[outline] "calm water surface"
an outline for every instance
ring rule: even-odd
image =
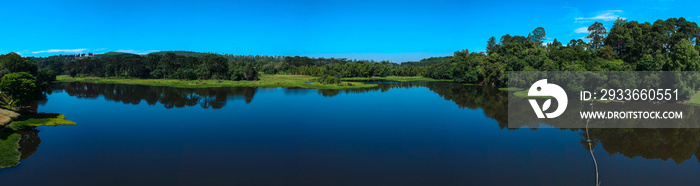
[[[324,90],[281,88],[228,88],[186,89],[159,87],[73,83],[60,85],[38,108],[38,112],[59,113],[76,122],[76,126],[39,127],[34,130],[22,132],[22,159],[19,166],[0,170],[0,183],[7,185],[188,185],[196,184],[293,185],[581,185],[595,185],[595,169],[581,129],[529,128],[507,129],[507,93],[490,88],[438,82],[398,83],[379,83],[378,88],[347,90]],[[700,165],[697,157],[700,153],[700,129],[599,129],[591,131],[602,185],[695,185],[700,182]]]

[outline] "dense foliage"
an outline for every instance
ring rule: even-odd
[[[55,63],[61,63],[65,62],[64,67],[54,69],[63,69],[66,74],[73,76],[120,77],[167,79],[210,79],[233,80],[259,80],[259,74],[287,74],[321,76],[325,71],[332,71],[342,77],[365,77],[394,75],[399,76],[412,76],[421,75],[423,68],[407,65],[400,65],[386,61],[378,62],[366,60],[353,60],[330,58],[318,58],[300,57],[236,55],[175,51],[152,53],[144,56],[138,55],[99,55],[77,58],[57,58]],[[45,61],[50,59],[44,58],[34,58]],[[48,62],[45,67],[55,66]]]
[[[497,43],[494,36],[487,41],[487,54],[478,53],[456,52],[453,56],[444,58],[442,62],[429,66],[425,75],[432,78],[451,79],[461,82],[505,85],[508,79],[507,71],[621,71],[625,70],[650,71],[695,71],[700,70],[700,60],[698,53],[700,41],[697,39],[700,31],[696,23],[688,21],[683,18],[671,18],[664,21],[658,20],[652,24],[620,19],[616,20],[608,33],[601,23],[595,22],[588,28],[589,34],[586,38],[591,41],[587,42],[580,39],[570,41],[565,46],[556,39],[544,46],[537,42],[545,36],[544,29],[538,28],[528,34],[528,37],[503,35]]]
[[[25,105],[36,99],[38,88],[36,84],[36,78],[30,74],[26,72],[19,72],[17,73],[11,73],[3,76],[0,82],[0,91],[6,94],[16,103],[21,105]]]
[[[322,84],[336,84],[341,83],[341,79],[338,73],[330,72],[331,73],[327,73],[320,75],[319,79],[318,77],[318,82]]]
[[[38,65],[28,58],[21,57],[19,54],[12,52],[11,53],[0,55],[0,78],[3,78],[0,82],[0,90],[2,95],[10,98],[10,100],[3,100],[3,104],[7,104],[15,106],[27,105],[29,104],[40,96],[42,91],[48,90],[49,84],[56,79],[56,73],[47,66],[45,68],[39,69]]]

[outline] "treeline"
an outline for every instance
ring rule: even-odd
[[[386,62],[380,63],[371,63],[354,62],[350,63],[321,65],[307,65],[296,67],[292,67],[289,72],[293,74],[303,75],[320,76],[331,73],[340,77],[366,77],[405,76],[418,76],[424,74],[424,68],[411,66],[403,66],[393,63]]]
[[[235,55],[178,51],[171,52],[158,52],[145,55],[119,55],[115,54],[105,55],[95,55],[95,57],[74,59],[70,58],[55,58],[52,62],[44,64],[45,68],[61,70],[66,74],[73,76],[122,77],[160,79],[186,79],[255,80],[262,74],[286,74],[320,76],[325,73],[332,72],[340,77],[365,77],[394,75],[399,76],[414,76],[423,74],[423,68],[412,66],[404,66],[386,61],[377,62],[370,60],[350,60],[343,58],[312,58],[308,57]]]
[[[164,54],[158,53],[152,53],[144,56],[138,55],[115,55],[96,58],[88,58],[71,61],[65,64],[65,72],[71,76],[121,77],[160,79],[208,79],[231,80],[255,80],[259,77],[257,71],[254,65],[250,63],[231,62],[221,55],[209,54],[198,56],[190,56],[178,55],[169,52]]]
[[[502,86],[507,84],[508,76],[507,71],[660,71],[695,71],[700,70],[700,59],[698,52],[700,45],[698,38],[700,31],[696,23],[688,21],[683,18],[671,18],[664,21],[658,20],[652,24],[616,19],[609,34],[602,23],[596,22],[588,27],[589,34],[586,42],[581,39],[571,40],[565,45],[555,39],[551,43],[543,44],[546,35],[544,29],[540,27],[534,30],[526,36],[517,36],[505,35],[498,39],[491,37],[487,42],[486,53],[470,53],[466,50],[455,52],[453,56],[442,58],[442,62],[428,66],[424,76],[441,79],[453,79],[459,82],[492,84]]]

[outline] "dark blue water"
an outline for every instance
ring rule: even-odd
[[[75,126],[40,127],[24,136],[34,142],[23,144],[22,149],[37,149],[19,162],[18,166],[0,170],[0,184],[5,185],[184,185],[205,184],[230,185],[595,185],[595,170],[591,156],[582,142],[582,131],[577,129],[507,129],[507,93],[490,88],[446,83],[382,83],[378,88],[355,90],[327,90],[268,88],[232,88],[186,89],[124,85],[63,84],[38,108],[38,112],[59,113],[76,122]],[[617,129],[599,129],[590,133],[595,139],[595,152],[602,185],[695,185],[700,182],[700,165],[695,154],[700,154],[700,131],[675,129],[628,131]]]

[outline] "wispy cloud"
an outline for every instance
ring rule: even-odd
[[[617,19],[618,17],[623,18],[619,14],[623,12],[622,10],[608,10],[601,12],[595,16],[591,17],[579,17],[575,18],[575,21],[578,22],[585,22],[601,20],[604,21],[612,21]]]
[[[576,28],[574,31],[574,33],[579,33],[577,34],[584,33],[588,33],[588,27],[579,27],[581,28]]]
[[[158,52],[160,50],[129,50],[131,49],[127,50],[123,50],[123,49],[121,50],[117,50],[117,52],[131,53],[134,54],[146,54],[154,52]]]
[[[36,54],[43,53],[80,53],[88,49],[80,48],[82,49],[52,49],[40,51],[35,51],[30,53]]]

